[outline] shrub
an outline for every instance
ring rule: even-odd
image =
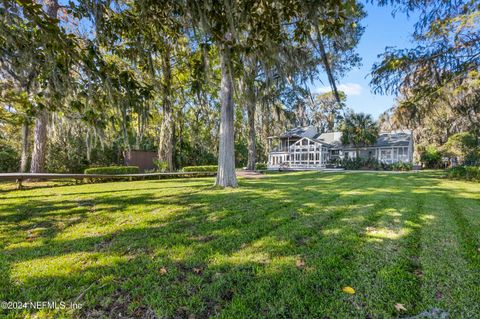
[[[341,166],[348,170],[358,170],[362,168],[362,160],[359,158],[354,158],[352,159],[343,159],[340,163]]]
[[[475,166],[479,166],[480,164],[480,147],[476,149],[471,151],[470,153],[465,156],[464,163],[466,165]]]
[[[74,148],[76,141],[72,141],[70,145],[64,145],[55,141],[49,141],[46,158],[45,168],[47,172],[58,173],[79,173],[84,171],[90,164],[86,157],[85,152],[75,147]]]
[[[86,169],[84,173],[87,174],[104,174],[110,175],[131,174],[135,174],[139,173],[139,167],[137,166],[110,166],[108,167],[98,167],[90,168]]]
[[[480,181],[480,167],[478,166],[457,166],[447,170],[447,176],[450,178],[455,179],[459,179],[473,181]]]
[[[466,132],[462,132],[453,135],[449,137],[447,142],[443,145],[442,150],[445,156],[457,158],[459,162],[468,165],[474,165],[479,164],[480,146],[474,134]]]
[[[167,171],[168,167],[168,163],[166,161],[162,161],[158,159],[154,159],[153,161],[156,167],[158,172],[163,172]]]
[[[439,150],[433,145],[429,145],[422,151],[420,156],[420,160],[425,167],[428,168],[437,168],[441,167],[442,163],[442,156]]]
[[[16,151],[11,147],[7,145],[4,145],[0,144],[0,172],[15,172],[19,170],[19,164],[20,158]]]
[[[266,170],[267,168],[267,163],[256,163],[255,166],[255,170]]]
[[[413,166],[411,163],[397,162],[391,165],[392,170],[399,171],[408,171],[412,170]]]
[[[413,165],[410,163],[399,162],[392,164],[383,163],[375,159],[371,158],[353,158],[349,159],[337,159],[330,164],[335,167],[340,166],[348,170],[377,170],[390,171],[390,170],[407,171],[412,170]]]
[[[217,165],[206,165],[204,166],[187,166],[182,169],[185,172],[216,172],[218,167]]]
[[[369,158],[350,158],[352,159],[347,159],[339,160],[335,163],[348,170],[384,170],[388,167],[386,165],[381,163],[375,159]]]

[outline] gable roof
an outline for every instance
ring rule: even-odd
[[[308,126],[304,127],[296,127],[280,135],[280,138],[293,138],[291,137],[301,138],[305,137],[312,138],[317,134],[317,128],[313,126]]]
[[[340,132],[329,132],[327,133],[317,134],[319,135],[314,138],[317,140],[330,146],[335,148],[342,147],[341,139],[342,133]]]
[[[383,132],[379,134],[379,135],[375,144],[368,147],[394,147],[409,146],[411,138],[411,132]],[[338,148],[344,147],[353,148],[353,145],[343,145],[341,141],[342,133],[340,132],[330,132],[318,135],[317,139],[326,143],[333,147]]]
[[[282,138],[289,138],[296,137],[301,138],[306,137],[334,148],[353,148],[353,145],[343,145],[341,141],[342,132],[338,132],[317,133],[317,129],[313,125],[308,127],[297,127],[286,132],[279,137]],[[394,147],[409,146],[412,136],[411,131],[394,131],[392,132],[381,132],[378,137],[376,143],[369,147]]]
[[[411,138],[412,137],[410,132],[393,132],[391,133],[380,133],[380,134],[374,146],[377,147],[386,147],[405,146],[409,146]]]

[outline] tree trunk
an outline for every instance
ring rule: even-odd
[[[247,170],[255,170],[256,158],[256,141],[255,122],[256,102],[254,96],[249,95],[247,103],[247,111],[249,131],[248,140],[248,153]],[[254,93],[252,89],[248,89],[252,93]]]
[[[162,103],[163,113],[163,118],[161,126],[159,143],[158,154],[159,160],[167,164],[167,170],[172,172],[173,168],[173,131],[172,127],[173,123],[173,115],[171,101],[171,76],[170,50],[168,47],[163,57],[162,69],[163,73],[163,99]]]
[[[44,171],[45,158],[46,154],[47,134],[47,129],[49,114],[47,110],[43,109],[38,112],[35,120],[34,139],[34,144],[31,163],[31,167],[30,171],[33,173],[38,173]],[[56,19],[59,7],[58,0],[48,0],[44,2],[47,7],[47,15],[51,18]]]
[[[47,110],[43,109],[38,112],[35,122],[34,135],[34,142],[30,169],[31,173],[40,173],[44,171],[45,157],[46,153],[47,135],[47,128],[49,115]]]
[[[318,25],[319,24],[315,24],[315,30],[317,34],[318,40],[319,49],[321,56],[330,85],[334,94],[336,100],[338,104],[341,104],[341,101],[335,81],[335,80],[331,66],[327,56],[325,48]]]
[[[20,172],[23,173],[27,171],[28,160],[29,152],[28,154],[29,148],[29,125],[28,120],[25,119],[22,124],[22,149],[20,167]]]
[[[86,135],[86,141],[85,139],[86,147],[86,157],[89,164],[91,161],[92,143],[90,135],[90,132],[87,128]]]
[[[143,137],[143,125],[142,123],[143,119],[143,115],[139,112],[137,115],[137,131],[135,143],[135,149],[140,150]]]
[[[220,47],[221,73],[221,119],[219,137],[219,149],[218,168],[216,181],[215,185],[223,187],[237,187],[237,182],[235,170],[234,137],[234,115],[233,92],[233,80],[231,72],[230,59],[231,49],[227,46]]]

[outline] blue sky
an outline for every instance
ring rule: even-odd
[[[383,52],[385,48],[391,46],[401,48],[406,48],[411,46],[411,35],[413,32],[413,27],[416,20],[416,16],[407,17],[405,13],[396,13],[395,17],[392,16],[392,7],[379,7],[368,3],[365,7],[368,16],[361,22],[365,27],[365,31],[358,45],[357,50],[362,59],[362,66],[349,72],[345,77],[339,80],[338,85],[347,95],[347,106],[358,112],[363,112],[372,114],[375,118],[384,111],[392,106],[396,97],[392,96],[373,95],[369,86],[370,79],[369,74],[374,63],[378,60],[377,55]],[[330,90],[327,79],[322,83],[316,83],[312,85],[312,90],[315,92]]]

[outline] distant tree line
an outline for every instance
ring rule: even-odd
[[[381,117],[382,126],[386,129],[399,128],[411,128],[414,132],[419,155],[431,166],[442,166],[439,158],[457,155],[458,159],[468,163],[480,165],[480,6],[480,2],[475,0],[445,1],[416,1],[384,0],[380,4],[394,4],[397,10],[407,13],[415,12],[419,14],[419,19],[415,26],[413,37],[413,49],[389,48],[380,56],[380,61],[374,65],[372,72],[372,89],[378,93],[393,93],[398,96],[397,103]],[[460,143],[464,145],[456,148],[451,146]],[[458,153],[462,147],[462,154]]]

